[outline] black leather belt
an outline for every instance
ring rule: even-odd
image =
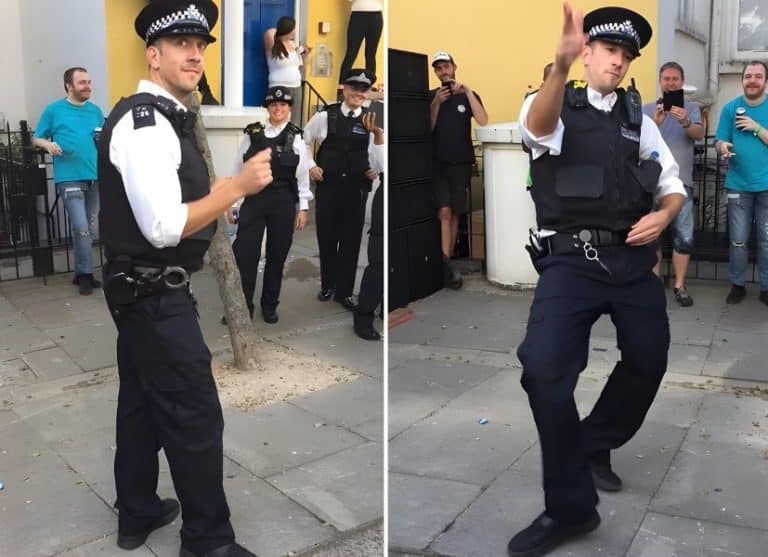
[[[583,229],[583,230],[567,232],[559,232],[546,238],[550,249],[550,253],[556,254],[569,253],[582,253],[584,250],[584,244],[589,243],[594,248],[614,246],[622,246],[626,245],[626,239],[628,231],[617,232],[608,230],[598,229]]]

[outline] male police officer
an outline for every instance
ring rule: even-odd
[[[100,224],[106,253],[105,294],[118,331],[117,352],[120,381],[117,412],[115,474],[119,515],[118,545],[126,550],[139,547],[153,530],[171,522],[179,512],[179,504],[173,499],[160,500],[156,493],[158,477],[158,450],[163,447],[183,513],[180,557],[245,557],[254,555],[235,542],[222,482],[223,454],[222,444],[223,418],[211,370],[211,356],[205,344],[196,317],[195,303],[188,288],[189,273],[199,269],[215,228],[215,219],[241,197],[256,193],[272,181],[267,149],[249,160],[237,176],[209,182],[206,167],[192,132],[195,114],[187,111],[182,103],[195,89],[202,73],[205,47],[216,39],[209,34],[218,17],[218,10],[211,0],[155,0],[143,9],[135,21],[136,32],[145,41],[149,80],[139,82],[138,93],[119,102],[110,115],[100,136],[98,169],[102,193]]]
[[[259,194],[245,198],[239,210],[238,230],[233,249],[241,276],[243,290],[250,314],[254,311],[253,298],[261,253],[261,247],[265,229],[267,234],[264,275],[260,304],[263,321],[270,324],[278,323],[277,309],[283,276],[283,269],[293,238],[293,231],[303,229],[307,222],[308,203],[313,197],[310,190],[308,170],[310,157],[299,128],[288,121],[293,103],[293,96],[290,88],[278,86],[268,89],[263,103],[270,114],[266,126],[254,122],[245,128],[246,136],[241,144],[236,165],[237,172],[248,158],[266,148],[271,149],[273,154],[271,162],[274,182]]]
[[[536,207],[539,231],[532,235],[531,251],[540,277],[532,304],[526,336],[517,353],[523,365],[522,379],[539,433],[542,452],[545,510],[534,522],[511,539],[507,550],[511,557],[542,555],[564,540],[587,533],[599,526],[595,485],[612,490],[621,489],[621,481],[610,469],[610,450],[621,446],[637,431],[653,399],[666,368],[669,333],[662,282],[651,272],[656,259],[655,240],[680,209],[686,193],[677,175],[677,166],[652,120],[642,114],[639,96],[633,88],[629,92],[617,88],[640,49],[649,41],[653,30],[642,16],[624,8],[602,8],[584,16],[564,6],[565,24],[556,50],[555,67],[537,94],[527,97],[519,115],[523,138],[532,150],[533,197]],[[608,313],[616,326],[622,361],[616,366],[591,414],[580,422],[573,394],[580,371],[587,365],[590,328],[603,313]],[[585,81],[566,84],[570,66],[581,53],[585,68]],[[658,200],[659,210],[652,211],[654,193]]]
[[[332,297],[344,307],[352,311],[355,306],[352,298],[364,221],[364,212],[372,181],[365,173],[373,167],[369,158],[374,151],[383,151],[384,145],[374,145],[373,135],[365,128],[362,117],[367,111],[363,105],[376,78],[370,71],[352,68],[343,80],[343,102],[332,104],[313,116],[304,128],[304,141],[310,146],[315,142],[320,144],[316,164],[310,164],[310,178],[316,182],[316,222],[321,271],[321,290],[318,295],[318,300],[327,301]]]

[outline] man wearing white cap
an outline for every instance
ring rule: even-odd
[[[475,159],[471,133],[471,121],[473,117],[480,126],[487,125],[488,117],[479,95],[465,84],[456,81],[456,65],[451,55],[446,52],[437,52],[433,58],[432,67],[441,83],[440,87],[429,92],[433,148],[433,174],[436,204],[441,227],[441,243],[445,284],[455,290],[462,286],[462,277],[450,263],[457,240],[459,216],[468,213],[468,191]]]

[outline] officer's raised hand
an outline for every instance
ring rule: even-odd
[[[374,144],[379,145],[384,144],[383,129],[380,127],[376,126],[376,114],[373,112],[368,112],[362,115],[362,123],[365,128],[369,133],[373,133],[374,137]]]
[[[238,175],[240,189],[242,190],[243,195],[253,195],[258,193],[273,181],[270,162],[271,158],[271,149],[267,148],[257,153],[249,159],[245,161]]]
[[[557,46],[555,58],[555,65],[559,71],[567,74],[572,64],[581,54],[586,43],[583,28],[584,15],[582,11],[574,11],[568,3],[564,2],[563,6],[564,20],[562,33]]]

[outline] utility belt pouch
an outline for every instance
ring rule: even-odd
[[[105,294],[111,303],[119,305],[126,305],[134,303],[138,299],[137,292],[138,285],[135,279],[131,275],[133,264],[132,259],[128,256],[121,255],[116,257],[109,265],[109,272],[104,285]]]

